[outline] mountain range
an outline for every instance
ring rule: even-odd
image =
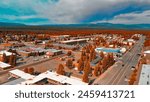
[[[14,28],[19,27],[28,27],[26,28],[31,27],[40,27],[45,28],[43,27],[48,28],[52,28],[50,27],[54,28],[52,27],[57,28],[68,28],[83,29],[127,29],[131,30],[129,29],[134,30],[150,30],[150,24],[117,24],[105,23],[89,24],[63,24],[57,25],[59,24],[55,25],[35,25],[37,26],[33,25],[27,25],[19,23],[10,23],[0,22],[0,26],[1,28],[6,27],[4,28],[10,27],[8,28],[13,27],[11,28],[16,27]]]
[[[25,24],[17,23],[12,23],[0,22],[0,27],[1,27],[14,26],[25,26]]]

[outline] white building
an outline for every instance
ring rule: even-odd
[[[4,70],[11,67],[11,65],[0,61],[0,69]]]
[[[0,50],[0,55],[3,55],[5,52],[6,56],[11,56],[12,54],[12,53],[5,50],[1,51]]]
[[[29,74],[17,69],[10,71],[10,74],[12,77],[24,79],[26,80],[18,84],[23,85],[33,85],[39,82],[44,79],[48,79],[49,82],[53,84],[59,84],[74,85],[88,85],[88,83],[82,82],[82,80],[78,78],[73,77],[69,77],[61,75],[56,74],[58,73],[48,71],[41,74],[37,76],[34,76]]]
[[[139,81],[139,85],[150,85],[150,65],[148,65],[144,64],[142,67],[142,71],[141,72]]]

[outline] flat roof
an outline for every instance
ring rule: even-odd
[[[52,72],[46,71],[48,72],[45,72],[35,77],[31,80],[27,80],[21,83],[22,84],[26,85],[26,84],[30,85],[31,83],[31,85],[36,83],[37,82],[38,82],[46,78],[51,79],[49,80],[53,80],[59,82],[63,84],[65,83],[73,85],[88,85],[88,83],[82,82],[82,80],[78,78],[73,77],[69,77],[71,78],[61,75],[56,74],[58,73]]]
[[[58,52],[62,50],[53,49],[49,48],[51,49],[45,49],[38,47],[40,48],[28,47],[24,49],[24,51],[28,51],[33,52],[31,51],[35,52],[33,51],[38,52],[47,52],[49,51],[54,52]],[[23,50],[19,50],[20,53],[22,51],[23,53]]]
[[[101,52],[102,51],[107,53],[111,52],[109,53],[120,53],[120,50],[122,49],[118,48],[110,48],[98,47],[100,48],[96,48],[95,51],[97,52]]]
[[[6,68],[11,67],[11,65],[0,61],[0,68],[5,69]]]
[[[76,46],[75,45],[71,45],[61,44],[53,44],[54,46],[58,46],[68,48],[75,48]]]
[[[10,72],[10,73],[15,75],[23,79],[28,80],[33,79],[35,76],[29,74],[22,71],[18,69],[16,69],[11,71]]]
[[[43,73],[35,77],[31,80],[27,80],[21,83],[21,84],[26,85],[31,85],[36,83],[46,78],[45,74]]]
[[[47,49],[44,51],[49,52],[47,51],[54,52],[60,52],[62,50],[52,49]]]
[[[7,57],[8,56],[12,55],[12,53],[5,50],[1,51],[0,50],[0,54],[1,54],[5,53]]]
[[[18,50],[18,52],[26,53],[27,54],[31,53],[32,52],[28,52],[23,50]]]
[[[61,41],[61,43],[66,43],[75,42],[82,41],[86,41],[88,39],[77,39],[73,40]]]
[[[15,85],[19,84],[24,81],[25,81],[25,79],[19,78],[17,79],[15,79],[15,80],[4,83],[3,85]]]
[[[142,67],[142,71],[141,72],[139,81],[139,85],[148,85],[149,84],[150,86],[150,65],[148,65],[144,64]]]
[[[150,50],[146,50],[148,51],[144,51],[145,54],[150,54]]]
[[[48,71],[41,74],[37,76],[34,76],[24,72],[18,69],[16,69],[9,72],[17,76],[18,76],[22,79],[24,79],[26,80],[22,82],[19,84],[26,85],[31,85],[36,83],[46,78],[51,79],[49,80],[53,80],[59,82],[63,84],[65,83],[73,85],[88,85],[88,83],[82,82],[82,80],[78,78],[74,77],[69,77],[61,75],[56,74],[58,73]]]
[[[127,41],[131,42],[129,41],[134,42],[136,41],[133,39],[127,39]]]
[[[59,75],[56,73],[52,72],[48,72],[47,74],[47,78],[50,79],[57,81],[61,83],[67,83],[73,85],[88,85],[88,83],[82,82],[82,80],[78,78],[73,77],[69,77],[61,75]]]

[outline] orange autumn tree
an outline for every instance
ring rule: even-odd
[[[113,53],[110,53],[109,62],[110,60],[110,66],[114,64],[115,62]]]
[[[93,74],[94,76],[98,76],[99,74],[99,64],[97,64],[94,69]]]
[[[29,74],[33,74],[34,73],[34,69],[35,68],[32,67],[28,68],[28,72]]]
[[[130,78],[128,83],[129,85],[133,85],[136,80],[136,78],[135,74],[132,74]]]
[[[10,65],[14,64],[13,63],[13,55],[14,54],[10,55],[9,62]]]
[[[16,56],[13,52],[11,56],[10,54],[9,60],[9,64],[13,66],[12,67],[16,66]]]
[[[101,50],[100,55],[103,59],[104,58],[104,54]]]
[[[24,71],[26,73],[28,73],[28,68],[24,68],[23,72]]]
[[[13,56],[12,66],[16,66],[16,63],[17,57],[18,56],[14,55]]]
[[[67,54],[69,56],[73,55],[72,54],[72,51],[68,51]]]
[[[69,58],[66,62],[66,65],[70,70],[73,66],[73,61],[70,59]]]
[[[134,69],[133,73],[137,73],[138,70],[136,69]]]
[[[82,81],[88,83],[89,81],[88,74],[84,73],[82,79]]]
[[[59,65],[56,72],[57,74],[64,75],[65,74],[64,67],[62,64],[59,64]]]
[[[82,71],[84,67],[84,61],[81,59],[80,59],[77,67],[78,69],[78,71]]]
[[[91,72],[91,70],[90,61],[86,61],[86,64],[83,70],[84,72],[82,79],[82,81],[88,83],[89,82],[89,78],[88,77]]]
[[[107,57],[105,56],[101,62],[104,70],[108,69],[107,68]]]
[[[24,68],[23,70],[25,73],[34,74],[34,68],[32,67],[28,68]]]

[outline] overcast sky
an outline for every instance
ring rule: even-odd
[[[150,24],[150,0],[0,0],[0,22],[22,23],[27,24],[33,25],[48,24],[72,24],[91,23],[109,23],[130,24]]]

